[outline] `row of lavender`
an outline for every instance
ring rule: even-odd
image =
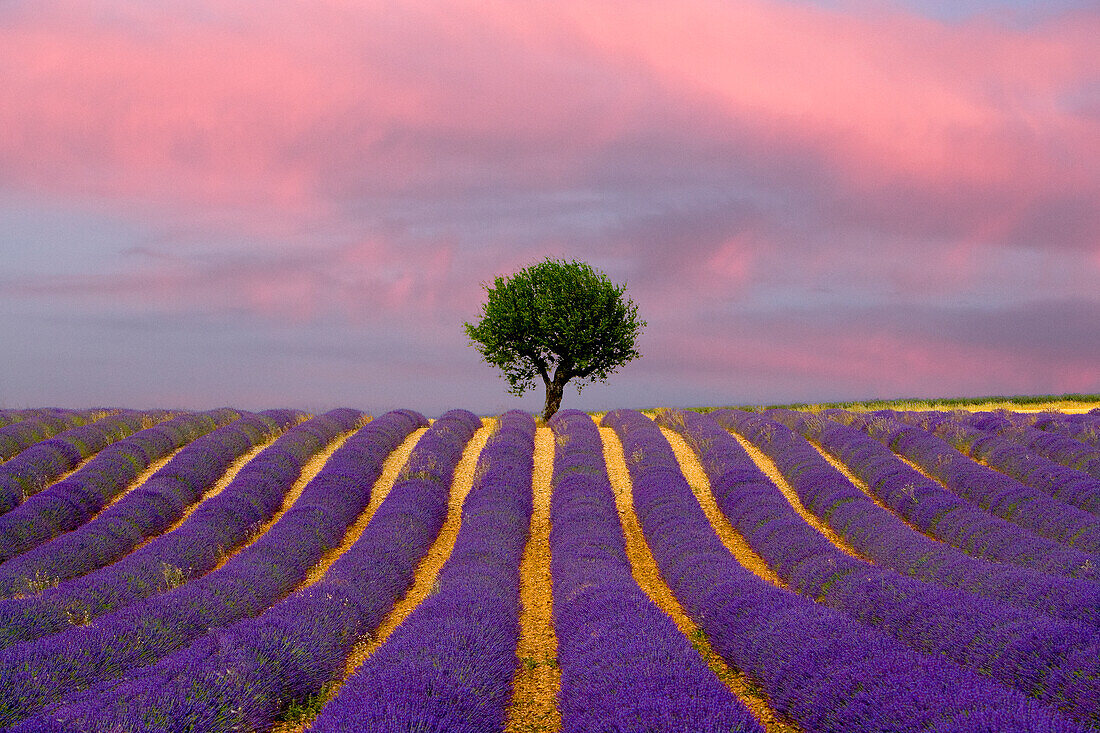
[[[240,417],[235,411],[224,409],[205,413],[186,413],[170,419],[168,412],[154,415],[124,414],[110,417],[76,430],[95,432],[96,442],[85,439],[84,444],[97,452],[77,470],[34,495],[0,518],[0,562],[34,548],[63,533],[72,531],[89,520],[130,486],[141,472],[187,443],[217,427]],[[145,422],[160,423],[142,430]],[[61,436],[48,442],[60,442]]]
[[[757,415],[732,411],[717,414],[717,419],[748,438],[774,461],[808,510],[833,529],[872,564],[841,552],[797,516],[787,502],[724,431],[698,416],[681,414],[663,422],[679,429],[700,455],[720,507],[733,525],[793,590],[885,632],[917,650],[947,658],[982,675],[986,675],[1092,725],[1100,721],[1100,637],[1094,624],[1037,614],[1033,596],[1000,594],[997,580],[1028,579],[1009,567],[970,560],[926,539],[858,491],[803,438],[780,423]],[[809,416],[786,412],[771,413],[817,435],[847,432],[849,457],[869,437],[839,425],[834,430]],[[1097,611],[1096,586],[1085,585],[1083,598]],[[841,440],[832,434],[827,444],[834,446]]]
[[[134,411],[48,411],[42,415],[28,418],[0,430],[0,478],[0,515],[7,513],[76,467],[83,461],[104,447],[131,434],[141,427],[167,419],[171,413],[160,411],[145,413]]]
[[[935,433],[910,425],[887,414],[861,415],[836,411],[830,417],[859,428],[917,465],[964,500],[1039,537],[1079,550],[1078,557],[1083,563],[1083,554],[1100,552],[1100,517],[1084,509],[1069,505],[1066,501],[972,460]],[[950,425],[940,422],[941,433],[960,443],[967,439],[966,432],[950,431]],[[1080,492],[1081,498],[1096,492],[1096,487],[1066,486],[1069,496]],[[1082,481],[1092,478],[1082,474]]]
[[[1100,626],[1100,607],[1096,599],[1097,577],[1090,556],[1037,536],[983,511],[898,459],[891,449],[859,429],[816,416],[777,410],[767,414],[812,440],[866,484],[869,497],[826,462],[808,442],[789,439],[783,428],[772,420],[737,411],[721,411],[714,416],[727,427],[743,431],[773,460],[795,488],[806,507],[873,562],[927,580],[1032,609],[1045,614]]]
[[[926,654],[888,634],[876,617],[856,618],[801,595],[769,584],[740,565],[720,543],[678,467],[671,449],[655,425],[639,413],[618,410],[603,418],[621,436],[634,487],[635,507],[653,553],[672,590],[707,633],[717,651],[764,689],[776,710],[808,730],[863,731],[945,730],[974,731],[1076,730],[1080,728],[1046,705],[933,654]],[[763,533],[754,536],[763,553],[784,555],[789,570],[797,553],[815,554],[814,543],[802,549],[796,539]],[[744,460],[729,468],[735,472],[734,486],[750,476],[750,462]],[[833,575],[828,556],[807,576]],[[886,611],[889,592],[869,597]]]
[[[150,663],[182,647],[206,631],[258,613],[298,584],[312,563],[333,544],[332,531],[307,500],[296,504],[269,530],[226,560],[227,550],[245,544],[258,526],[276,514],[307,461],[341,435],[359,426],[364,416],[356,410],[333,411],[290,429],[239,472],[229,487],[199,507],[179,529],[161,536],[116,563],[58,586],[52,596],[46,593],[34,597],[33,611],[18,606],[5,629],[16,643],[0,653],[0,676],[7,682],[0,690],[0,724],[9,723],[57,700]],[[39,611],[54,612],[49,620],[56,625],[44,639]],[[173,567],[182,579],[166,572],[166,567]],[[30,628],[32,640],[22,638]]]
[[[347,651],[364,635],[372,631],[411,581],[412,574],[444,520],[451,476],[463,447],[481,421],[469,413],[457,411],[442,417],[418,443],[402,474],[360,538],[329,569],[319,582],[303,587],[264,611],[210,625],[208,630],[151,666],[133,666],[120,675],[106,676],[84,693],[62,697],[50,710],[24,720],[16,730],[232,730],[265,728],[286,702],[316,692],[342,668]],[[347,526],[368,503],[386,456],[427,420],[411,411],[398,411],[374,420],[354,434],[335,452],[299,498],[300,518],[312,517],[315,530],[327,526],[326,548],[338,545]],[[195,598],[189,583],[173,593]],[[291,540],[284,552],[299,555]],[[289,533],[281,534],[284,543],[292,539]]]
[[[622,411],[605,418],[626,444],[639,514],[664,576],[678,579],[673,588],[729,661],[763,687],[780,712],[811,730],[890,730],[896,711],[919,705],[930,730],[1078,730],[1049,710],[997,685],[928,659],[864,627],[794,603],[795,596],[738,571],[763,589],[735,576],[734,562],[711,532],[664,441],[647,418]],[[381,508],[361,540],[365,552],[356,570],[322,591],[323,580],[256,617],[289,587],[254,573],[250,580],[269,585],[267,595],[237,616],[215,610],[205,619],[226,630],[210,633],[149,667],[156,656],[124,660],[148,640],[126,635],[123,627],[68,640],[93,646],[104,671],[94,678],[68,673],[71,688],[17,710],[12,722],[46,703],[54,707],[23,722],[24,730],[137,729],[183,719],[193,729],[264,728],[287,701],[318,691],[342,664],[350,645],[374,627],[403,588],[391,584],[389,605],[376,600],[387,579],[402,578],[382,560],[393,557],[365,539],[374,526],[393,544],[418,546],[408,538],[410,517],[445,513],[447,482],[437,473],[455,460],[465,438],[453,442],[450,459],[433,454],[408,476],[413,480],[436,471],[435,500],[396,510],[388,526]],[[673,729],[757,729],[751,718],[707,671],[695,680],[691,661],[701,663],[674,626],[651,605],[631,579],[621,535],[595,429],[587,415],[565,413],[552,424],[558,439],[555,469],[553,537],[555,615],[563,667],[562,708],[566,728]],[[456,721],[477,720],[469,729],[498,729],[514,665],[513,611],[518,601],[518,564],[530,508],[530,419],[514,416],[486,449],[479,487],[467,500],[493,521],[481,527],[469,508],[443,587],[387,644],[329,707],[316,726],[324,730],[369,723],[370,729],[397,729],[415,717],[462,730]],[[970,595],[909,580],[842,555],[790,512],[785,500],[757,502],[769,482],[747,475],[731,484],[753,486],[748,499],[724,488],[723,476],[750,470],[747,456],[712,422],[709,435],[689,419],[674,420],[705,461],[722,508],[791,587],[920,649],[950,656],[1086,720],[1094,715],[1087,662],[1097,659],[1094,629],[1073,621],[1039,620],[1007,603],[987,608]],[[217,571],[203,594],[194,582],[166,595],[197,605],[233,604],[241,584]],[[453,643],[478,637],[456,611],[476,597],[495,599],[483,606],[486,622],[504,630],[476,655]],[[316,547],[293,548],[292,532],[329,525],[288,522],[277,546],[312,564]],[[66,635],[61,634],[0,654],[0,672],[17,671],[21,651]],[[135,606],[155,623],[175,622],[162,603]],[[930,619],[914,619],[906,608],[927,603],[947,604]],[[749,619],[769,621],[767,603],[786,621],[756,629],[738,628]],[[865,669],[855,662],[877,650],[883,669]],[[437,626],[446,630],[439,642],[421,643]],[[867,691],[837,709],[852,686]],[[486,548],[507,538],[512,542],[494,557]],[[853,646],[861,628],[872,650]],[[418,535],[424,550],[439,526]],[[856,499],[826,505],[830,516]],[[898,688],[892,681],[915,675],[909,688]],[[693,724],[683,723],[700,709],[711,711]],[[1054,634],[1054,651],[1035,642]],[[317,479],[339,464],[337,451]],[[783,426],[771,423],[765,432],[770,440]],[[469,436],[478,423],[465,412]],[[667,693],[675,688],[690,691],[679,699]],[[494,467],[504,465],[503,474],[486,479]],[[433,705],[417,701],[429,689]],[[655,623],[652,639],[638,634]],[[978,614],[961,624],[953,616]]]
[[[103,415],[105,411],[56,409],[44,408],[44,409],[13,414],[0,422],[0,461],[7,461],[34,444],[47,439],[67,429],[86,424]]]
[[[26,512],[24,534],[37,527],[41,536],[67,519],[72,530],[0,564],[0,598],[27,594],[92,571],[113,562],[148,539],[159,535],[179,519],[225,472],[231,463],[257,444],[269,440],[305,417],[296,411],[278,410],[238,416],[234,411],[217,411],[183,416],[143,431],[99,454],[74,475],[43,493],[54,500],[39,505],[40,512]],[[111,505],[88,520],[90,501],[62,503],[81,489],[93,489],[90,498],[101,502],[132,479],[133,473],[166,450],[179,448],[170,461]],[[231,422],[204,433],[227,420]]]

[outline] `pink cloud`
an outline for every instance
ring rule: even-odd
[[[226,0],[171,4],[45,0],[0,12],[0,70],[10,104],[0,104],[0,192],[92,200],[121,209],[124,217],[170,222],[189,231],[167,245],[180,254],[233,241],[238,255],[138,263],[116,274],[19,282],[21,292],[111,300],[166,309],[215,308],[304,323],[335,314],[357,321],[388,313],[435,319],[471,317],[482,299],[476,282],[512,272],[550,253],[609,264],[613,280],[627,279],[636,298],[671,320],[696,318],[713,304],[736,302],[763,283],[786,294],[863,288],[914,299],[1008,290],[1015,283],[1073,286],[1072,294],[1094,292],[1100,258],[1100,121],[1076,100],[1100,77],[1100,13],[1082,12],[1021,31],[981,20],[946,25],[882,4],[856,13],[775,0],[687,0],[673,5],[650,2],[416,0],[399,4],[295,1],[264,7]],[[1057,268],[1044,280],[1012,249],[1087,251],[1098,264],[1070,283]],[[851,352],[873,364],[876,352],[854,343]]]
[[[273,212],[323,217],[354,191],[391,193],[434,186],[460,188],[525,176],[510,167],[519,162],[546,187],[577,180],[595,155],[661,137],[674,147],[684,134],[742,146],[765,162],[780,154],[816,154],[843,185],[860,192],[903,179],[920,186],[989,186],[1019,190],[1018,203],[1053,187],[1096,186],[1094,169],[1079,162],[1100,158],[1096,121],[1065,108],[1062,97],[1100,74],[1094,39],[1100,34],[1100,15],[1090,12],[1021,32],[979,22],[947,26],[894,10],[842,13],[772,0],[688,0],[673,7],[658,3],[535,2],[531,3],[415,2],[393,7],[379,3],[296,2],[274,8],[211,0],[166,11],[154,5],[57,1],[0,16],[0,64],[11,103],[0,109],[0,156],[5,186]]]
[[[1094,45],[1100,17],[1093,14],[1026,33],[978,23],[950,26],[885,8],[866,15],[834,12],[803,5],[756,0],[731,4],[711,0],[668,11],[650,4],[651,13],[622,18],[608,14],[602,36],[655,67],[671,89],[690,88],[718,99],[730,117],[767,127],[832,152],[838,169],[847,173],[850,184],[870,186],[898,175],[922,181],[986,184],[1003,182],[1013,172],[1047,173],[1048,160],[1034,160],[1030,151],[1016,147],[1028,137],[1073,140],[1075,150],[1099,151],[1092,124],[1060,109],[1060,95],[1100,73]],[[1078,170],[1075,182],[1092,179],[1089,171]],[[625,21],[629,25],[614,33],[610,28]]]

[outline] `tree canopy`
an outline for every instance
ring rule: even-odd
[[[579,391],[586,384],[604,380],[620,366],[641,355],[635,348],[635,341],[646,323],[638,318],[636,305],[625,295],[625,286],[612,284],[605,274],[584,262],[547,259],[507,277],[496,277],[492,286],[484,285],[488,295],[479,323],[465,323],[466,333],[487,362],[501,369],[512,394],[520,395],[534,386],[537,377],[546,385],[547,399],[543,417],[548,419],[558,409],[564,385],[575,378]]]

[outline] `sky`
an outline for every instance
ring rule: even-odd
[[[0,8],[0,408],[51,406],[302,408],[416,409],[433,416],[458,406],[483,414],[543,408],[542,388],[518,398],[469,343],[461,324],[478,319],[487,283],[549,257],[584,260],[622,285],[648,325],[636,344],[643,356],[581,393],[567,386],[563,406],[585,408],[759,404],[881,398],[1100,392],[1100,1],[1088,0],[404,0],[398,3],[336,0],[110,2],[106,0],[6,0]]]

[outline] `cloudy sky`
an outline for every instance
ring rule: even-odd
[[[1093,0],[437,0],[164,0],[6,0],[0,14],[0,407],[116,405],[138,407],[412,407],[433,415],[456,405],[487,414],[511,408],[542,409],[542,393],[507,396],[504,381],[467,343],[461,324],[478,316],[486,282],[549,256],[586,260],[623,284],[649,324],[638,346],[644,355],[603,384],[567,391],[563,405],[578,407],[739,404],[883,397],[1100,392],[1100,4]]]

